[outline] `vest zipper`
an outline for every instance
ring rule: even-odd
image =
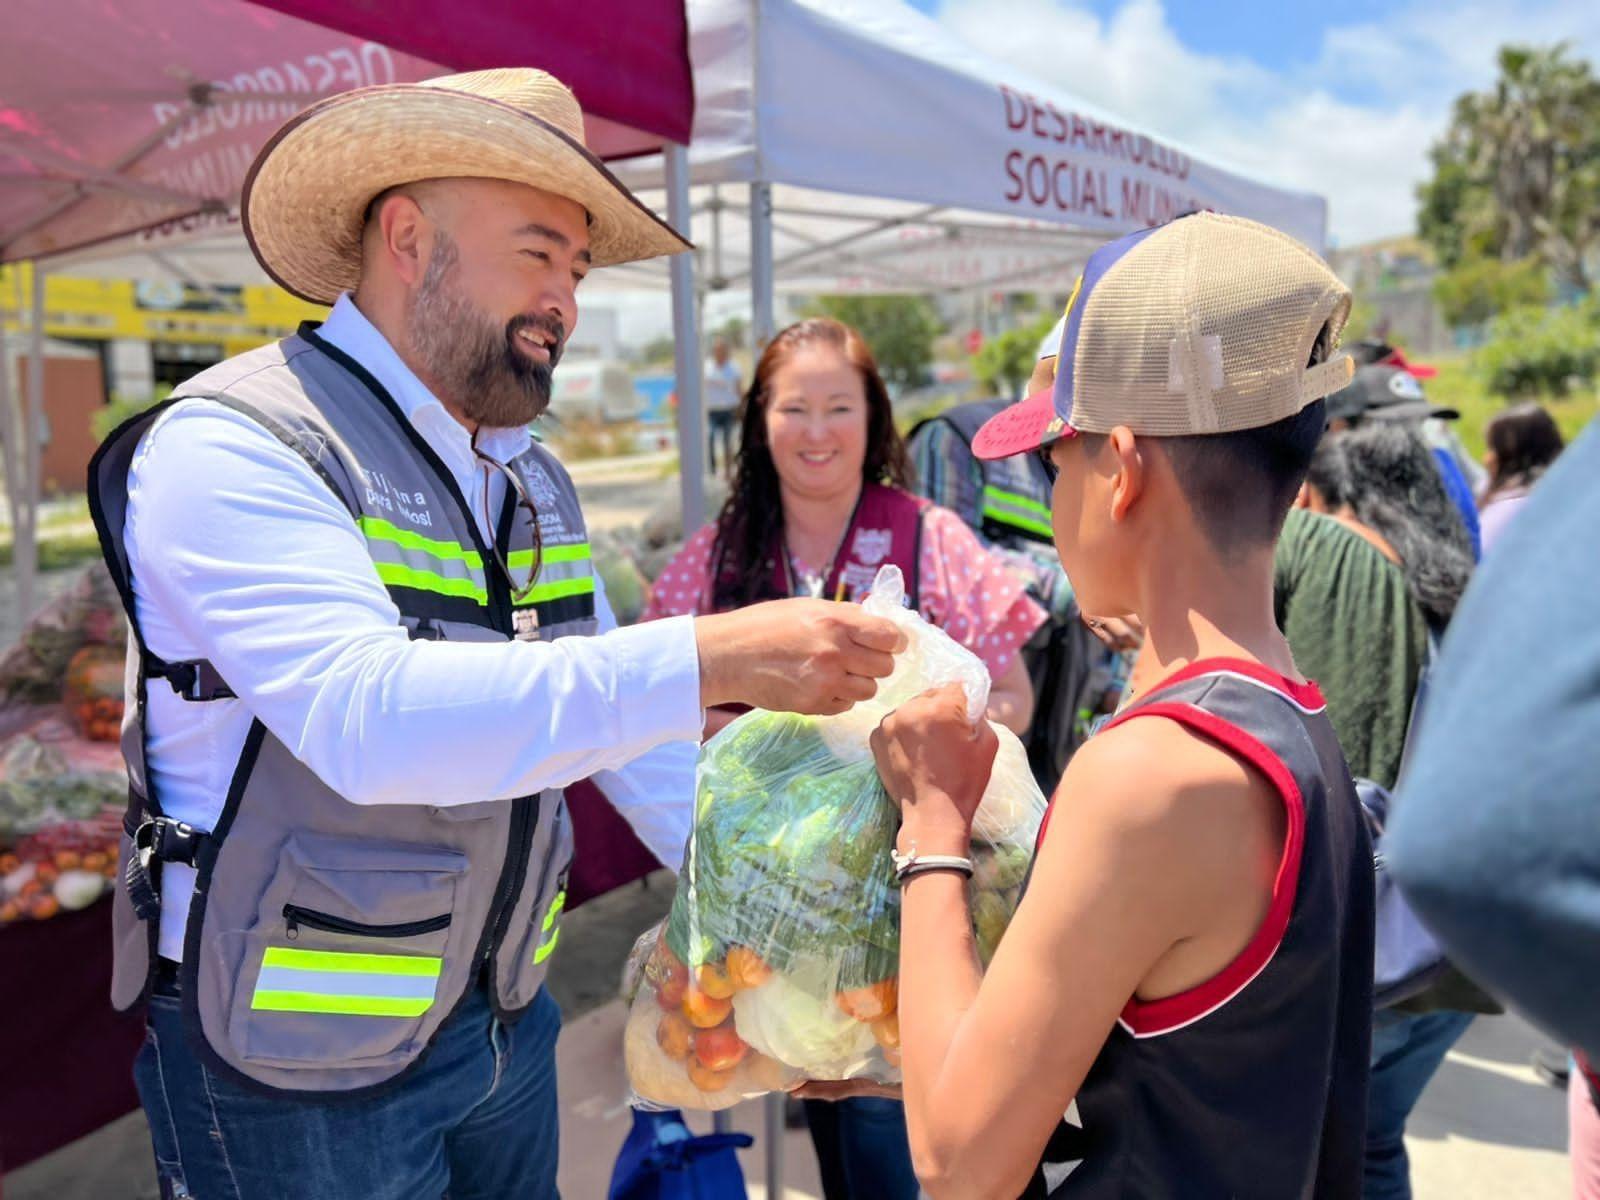
[[[498,972],[493,969],[493,960],[504,940],[519,891],[525,882],[532,846],[531,829],[537,819],[540,806],[540,796],[514,798],[509,826],[507,862],[498,882],[492,908],[492,932],[485,949],[484,958],[495,1006],[498,1011]],[[514,636],[510,586],[488,553],[482,553],[486,580],[496,623],[507,636]],[[503,555],[509,555],[509,538],[516,501],[508,486],[493,536]]]
[[[415,936],[442,930],[450,925],[452,918],[450,913],[423,920],[386,924],[372,924],[352,921],[287,903],[283,907],[287,936],[291,940],[296,940],[300,926],[331,932],[356,936],[397,938]]]
[[[551,824],[550,840],[541,868],[535,893],[536,897],[542,897],[547,889],[559,844],[559,833],[562,821],[566,814],[566,808],[559,805]]]
[[[314,324],[306,322],[299,328],[299,335],[358,379],[389,413],[397,428],[433,472],[437,482],[454,504],[467,534],[485,567],[491,626],[511,640],[515,635],[509,584],[493,566],[493,556],[477,524],[475,513],[443,460],[412,425],[380,382],[363,366],[317,335]],[[484,927],[494,931],[485,943],[484,962],[489,963],[503,938],[513,900],[526,871],[532,847],[526,844],[531,815],[537,817],[538,796],[514,799],[509,831],[510,847]],[[508,490],[500,518],[497,540],[503,542],[509,535],[515,503]]]

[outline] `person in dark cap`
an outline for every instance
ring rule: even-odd
[[[1456,453],[1438,437],[1427,437],[1424,423],[1459,420],[1460,411],[1429,402],[1413,369],[1388,362],[1376,362],[1358,367],[1349,385],[1328,399],[1327,406],[1330,433],[1371,421],[1390,421],[1414,424],[1424,432],[1447,492],[1461,515],[1472,543],[1474,559],[1481,557],[1481,535],[1473,487]]]

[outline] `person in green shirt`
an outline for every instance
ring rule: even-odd
[[[1380,548],[1381,537],[1359,528],[1353,517],[1334,514],[1321,494],[1308,484],[1284,525],[1273,564],[1277,620],[1304,675],[1318,682],[1352,774],[1391,789],[1396,785],[1414,694],[1428,648],[1428,624],[1409,591],[1398,563]]]

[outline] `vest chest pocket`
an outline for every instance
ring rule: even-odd
[[[450,1003],[449,983],[471,952],[452,937],[453,920],[469,863],[464,854],[445,848],[297,834],[289,839],[262,900],[254,929],[222,937],[242,939],[243,944],[223,950],[241,966],[227,1027],[234,1049],[246,1061],[282,1067],[374,1066],[409,1059],[422,1045],[421,1030],[433,1027]]]

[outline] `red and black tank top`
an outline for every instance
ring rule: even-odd
[[[1370,1044],[1374,890],[1371,846],[1342,752],[1315,684],[1297,684],[1255,662],[1211,658],[1182,669],[1106,726],[1149,716],[1164,716],[1208,739],[1266,777],[1281,797],[1287,814],[1285,843],[1268,913],[1253,940],[1223,971],[1187,992],[1147,1003],[1131,999],[1047,1146],[1022,1200],[1149,1197],[1220,1198],[1351,1198],[1360,1196]],[[1064,824],[1051,836],[1072,836]]]

